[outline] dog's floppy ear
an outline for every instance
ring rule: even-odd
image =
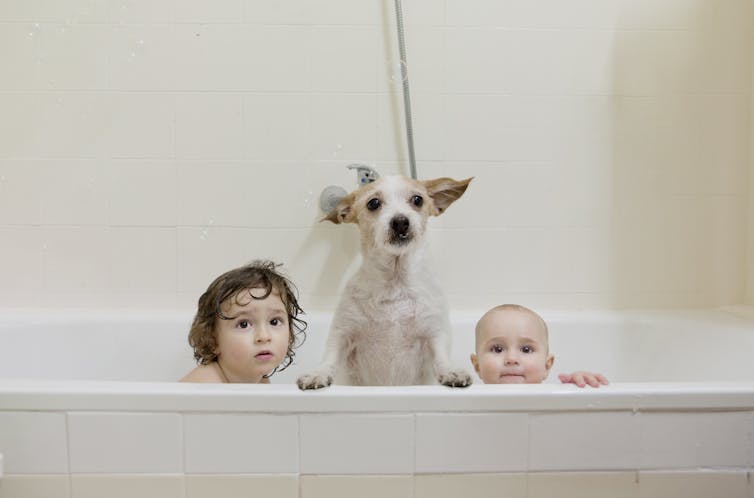
[[[352,206],[356,196],[352,193],[345,197],[324,217],[319,221],[330,221],[336,224],[344,223],[353,221],[349,215],[352,213]]]
[[[447,208],[451,204],[463,195],[472,179],[474,177],[458,181],[451,178],[441,178],[423,181],[423,183],[438,210],[437,215],[442,214]]]

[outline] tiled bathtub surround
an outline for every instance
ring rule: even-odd
[[[0,272],[0,301],[11,306],[36,306],[40,300],[73,307],[190,306],[216,274],[258,256],[283,260],[301,291],[305,309],[331,309],[358,255],[356,231],[318,223],[317,197],[326,185],[356,186],[354,175],[344,167],[354,161],[372,164],[383,174],[408,170],[391,0],[233,0],[225,1],[71,0],[63,2],[6,0],[0,6],[0,241]],[[750,0],[404,0],[404,7],[419,175],[424,178],[445,175],[476,178],[464,198],[430,225],[436,267],[454,308],[522,301],[536,308],[699,307],[754,302],[751,130],[754,11]]]
[[[475,386],[460,392],[440,387],[376,388],[334,388],[318,393],[301,393],[293,386],[196,386],[165,384],[106,384],[72,383],[67,387],[88,399],[79,409],[65,409],[66,398],[59,382],[37,382],[34,397],[25,397],[9,382],[0,383],[0,445],[6,458],[0,497],[65,496],[76,498],[100,496],[183,497],[206,496],[209,489],[223,490],[229,498],[273,489],[276,496],[352,496],[354,489],[367,496],[456,496],[453,490],[469,488],[468,496],[485,496],[497,489],[522,497],[547,496],[547,491],[563,487],[565,497],[596,496],[613,486],[618,496],[655,497],[671,490],[687,490],[683,496],[704,496],[700,490],[727,490],[722,496],[749,496],[753,489],[746,478],[754,465],[754,388],[749,384],[710,387],[685,385],[620,384],[596,390],[581,390],[572,386]],[[673,409],[679,390],[688,390],[686,410]],[[463,406],[479,407],[473,411],[456,411]]]

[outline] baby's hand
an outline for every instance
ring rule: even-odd
[[[597,373],[582,371],[578,371],[569,374],[565,373],[559,374],[559,378],[562,383],[570,383],[575,384],[580,387],[584,387],[588,384],[592,387],[598,388],[601,385],[607,385],[609,382],[604,375]]]

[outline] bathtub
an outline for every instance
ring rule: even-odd
[[[272,496],[493,496],[584,496],[584,492],[614,496],[754,496],[754,486],[749,478],[754,459],[754,316],[750,308],[694,311],[542,312],[550,327],[550,346],[556,358],[551,379],[542,385],[490,386],[477,383],[465,390],[438,386],[376,387],[334,386],[317,392],[299,392],[292,384],[297,375],[317,364],[323,350],[330,314],[308,314],[307,340],[289,369],[274,376],[272,385],[193,385],[174,382],[195,365],[186,338],[192,311],[0,311],[0,498],[116,496],[179,498],[206,496],[240,497],[263,493]],[[454,329],[453,360],[468,367],[475,321],[481,312],[457,313],[451,316]],[[605,372],[612,385],[591,390],[556,383],[556,373],[581,369]]]

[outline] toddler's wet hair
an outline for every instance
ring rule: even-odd
[[[305,340],[307,323],[297,316],[304,313],[297,300],[297,288],[287,277],[277,270],[281,265],[268,260],[255,260],[248,264],[225,273],[216,278],[199,298],[197,311],[189,333],[189,344],[194,350],[194,356],[198,363],[205,365],[217,361],[217,343],[214,331],[216,320],[228,320],[236,318],[224,315],[222,307],[231,299],[235,299],[235,304],[240,304],[239,299],[241,295],[260,300],[268,297],[273,291],[277,291],[285,307],[288,317],[290,335],[285,360],[272,371],[265,378],[290,366],[295,356],[295,351]],[[260,295],[242,290],[263,289],[264,293]]]

